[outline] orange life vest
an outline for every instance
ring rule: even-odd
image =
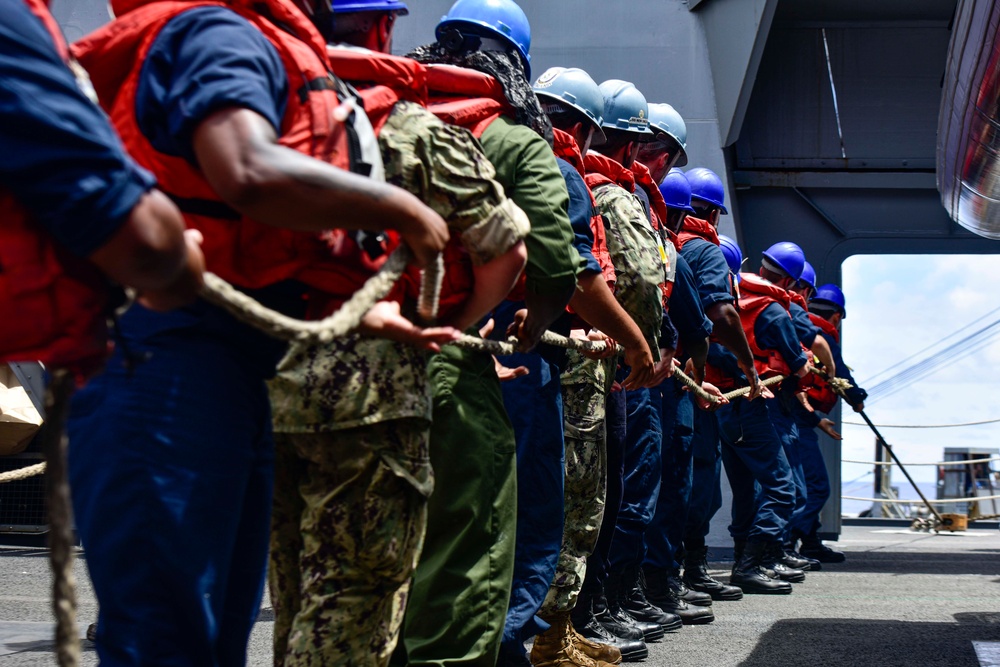
[[[835,406],[839,397],[826,380],[814,374],[810,374],[808,383],[804,383],[804,389],[811,404],[815,409],[828,414]],[[823,332],[831,336],[839,344],[839,332],[835,326],[827,320],[814,313],[809,313],[810,320]]]
[[[634,176],[636,185],[643,188],[649,198],[653,228],[662,233],[666,228],[667,214],[667,207],[662,195],[653,179],[649,167],[635,160],[630,168]]]
[[[108,352],[106,313],[108,302],[108,285],[100,272],[90,263],[72,255],[56,243],[30,216],[10,191],[0,190],[0,305],[6,317],[0,332],[0,361],[40,361],[52,367],[69,368],[82,377],[96,369]],[[58,53],[69,64],[69,51],[57,24],[42,0],[24,0],[27,7],[45,26]]]
[[[677,236],[681,249],[689,241],[695,239],[703,239],[719,247],[720,242],[717,230],[707,221],[690,215],[685,217],[681,225],[681,228]]]
[[[310,21],[288,0],[112,0],[112,6],[118,18],[74,45],[74,52],[90,73],[102,105],[108,112],[125,145],[134,158],[157,177],[160,188],[178,204],[189,227],[200,229],[204,236],[203,248],[208,269],[240,287],[254,289],[295,278],[329,294],[349,296],[356,286],[340,261],[332,261],[329,245],[316,234],[274,227],[246,218],[223,202],[197,168],[184,159],[158,152],[141,132],[135,113],[136,97],[145,57],[163,27],[179,14],[197,7],[225,7],[247,20],[274,46],[289,76],[289,97],[280,130],[279,144],[338,167],[364,173],[366,165],[360,163],[357,135],[351,122],[339,122],[334,111],[349,101],[350,91],[331,71],[323,39]]]
[[[758,374],[763,378],[779,375],[791,375],[791,370],[781,355],[775,350],[762,348],[756,339],[755,328],[756,321],[765,308],[774,303],[778,304],[787,311],[790,303],[789,292],[754,274],[740,273],[740,319],[751,351],[754,356]]]
[[[616,276],[614,266],[607,245],[606,231],[603,218],[598,210],[592,193],[588,187],[591,205],[590,227],[594,237],[592,252],[596,260],[601,267],[602,274],[609,287],[613,289],[616,281]],[[581,176],[585,178],[586,174],[583,156],[574,138],[567,132],[554,128],[554,142],[553,151],[556,156],[565,160],[574,167]]]

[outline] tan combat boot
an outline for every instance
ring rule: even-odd
[[[570,628],[572,641],[578,651],[586,655],[595,661],[619,665],[622,661],[622,654],[618,648],[589,639],[581,635],[570,624]]]
[[[530,657],[531,662],[534,667],[613,667],[612,663],[593,659],[577,648],[574,631],[570,623],[568,613],[561,613],[545,619],[552,624],[549,630],[535,637]]]

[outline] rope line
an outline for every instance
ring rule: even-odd
[[[878,428],[926,429],[952,428],[993,424],[1000,423],[1000,419],[951,424],[923,425],[876,424]],[[868,426],[863,422],[856,422],[842,421],[842,424],[856,426]]]
[[[841,496],[841,498],[847,500],[895,504],[922,504],[921,499],[886,499],[868,498],[852,496]],[[1000,495],[986,496],[973,498],[951,499],[939,499],[929,500],[934,504],[953,504],[986,500],[991,500],[1000,499]]]
[[[949,466],[1000,461],[1000,457],[994,457],[990,458],[961,460],[959,461],[950,461],[923,463],[905,463],[906,466]],[[891,461],[880,462],[842,459],[842,463],[893,466],[898,464]]]
[[[0,484],[24,480],[44,473],[47,466],[45,462],[5,472],[0,474]]]

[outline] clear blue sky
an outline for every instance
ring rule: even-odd
[[[889,367],[901,370],[914,361],[906,358],[1000,306],[1000,259],[996,256],[871,256],[853,256],[842,265],[848,316],[842,327],[844,357],[860,383]],[[976,354],[954,361],[935,373],[920,378],[907,389],[878,401],[871,400],[865,411],[876,424],[935,424],[979,421],[1000,418],[1000,326],[997,339]],[[904,462],[938,462],[946,446],[1000,447],[1000,424],[961,428],[924,430],[885,429],[881,432]],[[867,426],[843,425],[843,459],[873,460],[874,436]],[[849,482],[872,469],[868,466],[843,463],[842,479]],[[937,470],[931,467],[914,467],[909,470],[918,482],[933,482]],[[848,408],[844,408],[844,421],[862,421]],[[904,476],[894,473],[893,485],[907,486]],[[979,324],[984,325],[1000,316],[998,312]],[[872,475],[865,477],[869,491]]]

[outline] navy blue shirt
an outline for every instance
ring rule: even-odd
[[[779,303],[771,303],[760,313],[754,324],[754,333],[761,349],[776,350],[786,362],[793,373],[797,371],[805,365],[807,361],[800,344],[793,324],[788,312]]]
[[[158,151],[196,162],[191,138],[198,125],[217,110],[236,107],[249,109],[265,117],[279,131],[288,96],[288,77],[275,47],[250,23],[230,10],[219,7],[198,7],[185,12],[170,20],[154,41],[142,69],[137,91],[136,114],[140,129]],[[191,306],[166,313],[155,313],[139,308],[132,308],[121,321],[124,338],[144,342],[171,331],[194,329],[201,335],[222,339],[241,352],[247,362],[264,377],[272,376],[275,365],[284,353],[286,345],[240,323],[227,313],[202,300]],[[302,285],[292,281],[282,283],[248,293],[267,306],[294,317],[303,317],[305,310]]]
[[[567,161],[557,156],[556,160],[565,182],[569,196],[569,203],[568,212],[574,235],[574,245],[580,256],[587,262],[584,271],[601,273],[601,267],[593,254],[594,235],[589,222],[594,213],[589,190],[584,180],[577,170]]]
[[[808,312],[795,302],[791,302],[789,312],[800,341],[806,348],[811,348],[815,340],[816,336],[820,334],[820,330],[812,322],[809,318]]]
[[[721,302],[732,303],[736,300],[730,291],[730,269],[720,248],[711,242],[699,238],[687,241],[680,252],[694,273],[703,310],[707,311],[713,304]]]
[[[247,108],[263,116],[279,132],[288,97],[288,77],[277,50],[255,27],[232,11],[221,7],[200,7],[182,13],[167,23],[151,46],[141,72],[136,101],[136,115],[141,131],[157,150],[170,155],[183,157],[195,164],[192,136],[199,124],[215,111],[232,107]]]
[[[701,303],[695,276],[690,266],[682,256],[678,255],[674,285],[670,300],[670,306],[669,315],[677,329],[681,341],[690,344],[709,336],[712,331],[712,322],[705,316]]]
[[[129,158],[103,112],[82,93],[74,77],[58,53],[49,32],[22,0],[0,0],[0,156],[0,186],[7,189],[56,240],[78,256],[87,256],[105,244],[122,225],[143,195],[153,187],[155,180]]]

